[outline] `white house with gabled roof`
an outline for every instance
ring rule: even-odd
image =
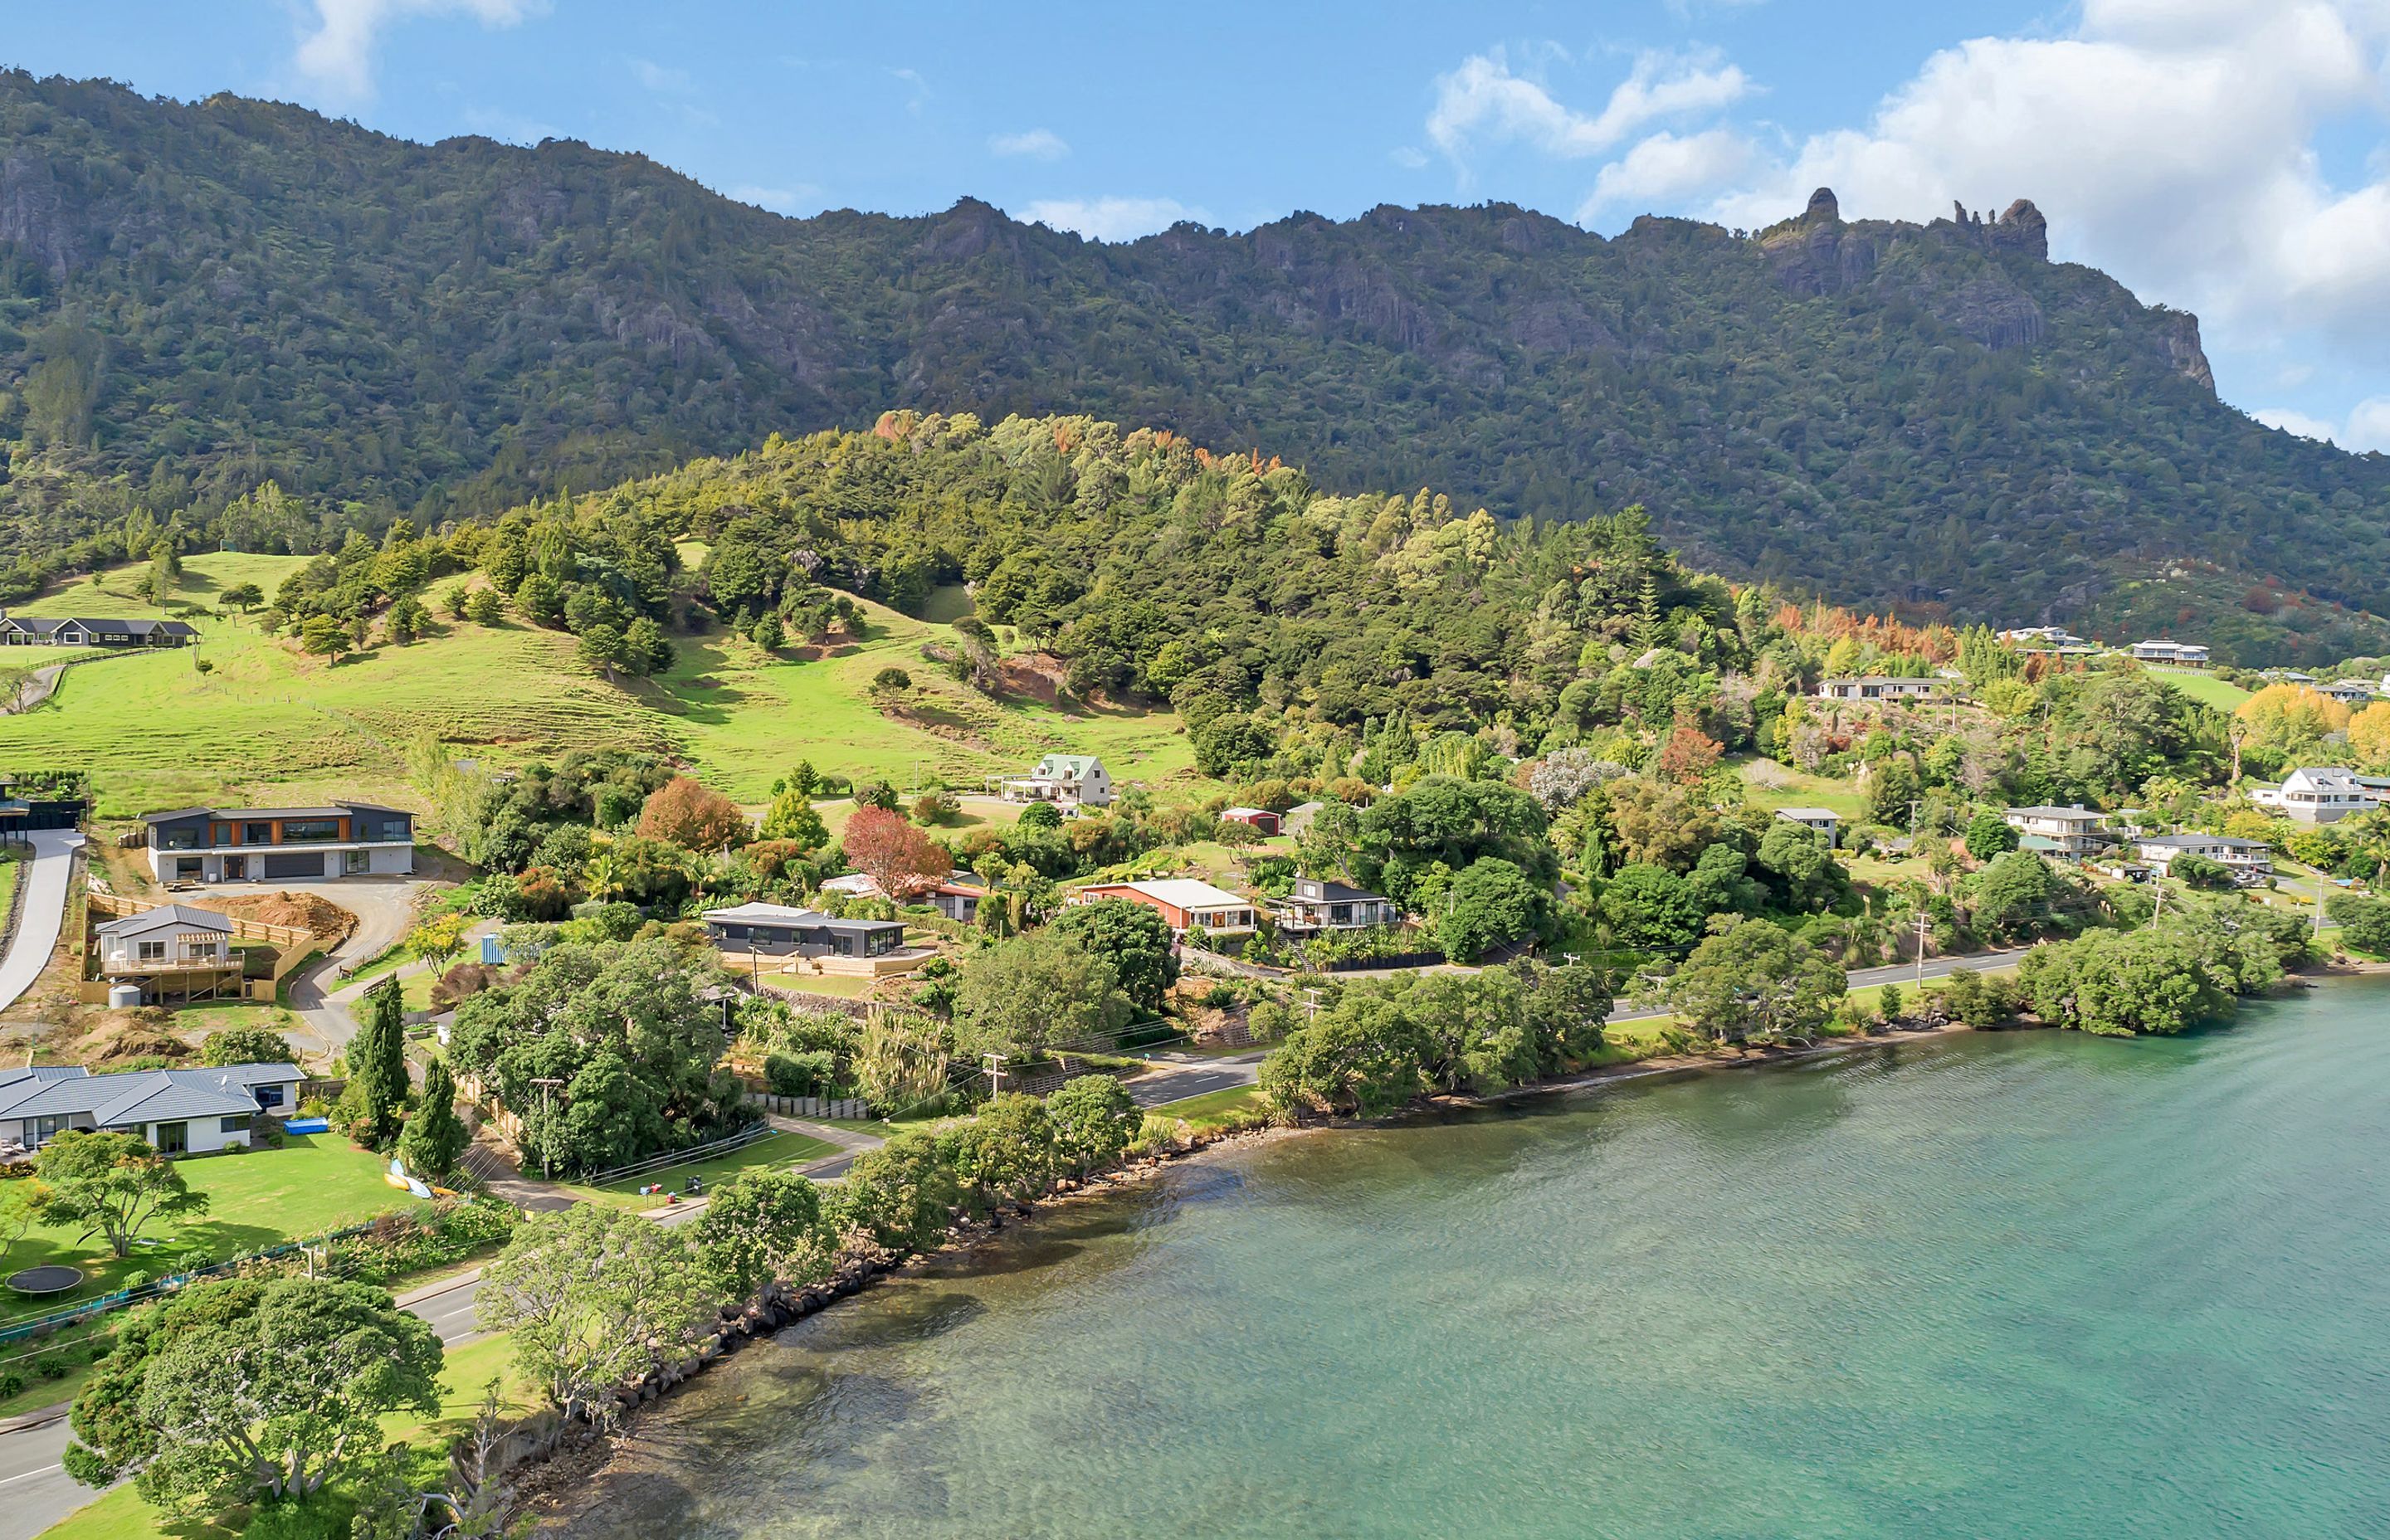
[[[1049,753],[1042,757],[1026,776],[997,777],[998,795],[1007,802],[1025,803],[1044,802],[1064,808],[1108,806],[1113,796],[1111,782],[1099,758],[1092,755]]]
[[[0,1071],[0,1136],[32,1151],[65,1130],[103,1130],[135,1134],[166,1155],[199,1154],[249,1145],[251,1120],[262,1112],[287,1118],[295,1110],[303,1072],[295,1065],[256,1063],[202,1069],[136,1072],[94,1075],[81,1067],[29,1066]]]
[[[2382,795],[2353,772],[2344,767],[2301,767],[2291,772],[2279,786],[2252,787],[2249,797],[2257,805],[2273,809],[2297,823],[2330,824],[2357,813],[2371,811],[2382,805]]]

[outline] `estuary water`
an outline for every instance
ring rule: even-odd
[[[2245,1007],[2237,1025],[2176,1041],[2101,1041],[2047,1032],[1981,1034],[1544,1098],[1501,1112],[1281,1140],[1180,1165],[1154,1186],[1046,1218],[978,1253],[867,1293],[746,1353],[647,1415],[570,1533],[579,1537],[1346,1536],[1862,1537],[2379,1537],[2390,1530],[2390,979],[2369,978]]]

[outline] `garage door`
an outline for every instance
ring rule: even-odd
[[[326,875],[326,860],[323,852],[311,852],[302,853],[270,853],[263,856],[263,876],[268,879],[282,879],[320,878]]]

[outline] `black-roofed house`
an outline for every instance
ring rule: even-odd
[[[319,806],[245,809],[197,807],[143,814],[152,872],[161,883],[310,880],[374,876],[406,876],[413,871],[412,815],[403,811],[362,802],[341,802]]]
[[[732,960],[779,967],[797,961],[850,965],[817,969],[868,976],[901,971],[930,956],[905,946],[906,926],[903,921],[842,918],[814,910],[753,901],[733,907],[705,912],[703,918],[713,946]]]
[[[1399,906],[1388,898],[1337,880],[1297,876],[1291,894],[1273,903],[1281,930],[1296,933],[1308,933],[1325,930],[1354,930],[1394,924],[1400,920]]]
[[[196,628],[183,621],[134,618],[0,616],[0,646],[100,647],[109,648],[180,647],[191,644],[199,637]]]
[[[32,1066],[0,1070],[0,1143],[13,1142],[31,1152],[67,1129],[130,1132],[169,1155],[207,1153],[249,1143],[251,1120],[262,1111],[287,1117],[295,1108],[303,1072],[291,1064],[244,1064],[203,1069],[136,1072],[95,1075],[79,1067]]]

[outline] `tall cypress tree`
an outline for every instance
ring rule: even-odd
[[[404,1050],[403,1007],[399,984],[394,977],[366,994],[366,1020],[349,1050],[351,1090],[363,1119],[369,1124],[373,1144],[382,1149],[397,1132],[409,1083]]]
[[[469,1136],[455,1110],[455,1084],[443,1059],[434,1057],[426,1067],[424,1088],[416,1113],[407,1120],[398,1149],[409,1170],[420,1177],[434,1178],[449,1173],[462,1154]]]

